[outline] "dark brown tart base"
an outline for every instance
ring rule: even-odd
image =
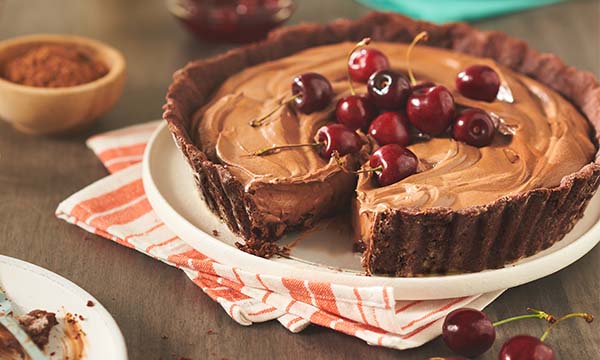
[[[591,73],[582,72],[566,65],[554,55],[540,53],[528,47],[526,43],[499,32],[481,31],[461,23],[440,26],[392,14],[372,13],[357,21],[341,20],[325,25],[308,24],[276,30],[263,42],[233,50],[211,59],[191,63],[174,75],[174,81],[167,94],[164,117],[177,142],[194,171],[197,183],[209,207],[227,223],[232,230],[249,241],[277,239],[285,229],[285,224],[267,223],[241,185],[221,163],[206,156],[193,141],[195,111],[207,102],[224,80],[248,67],[287,56],[307,48],[345,41],[358,41],[368,35],[375,40],[408,43],[421,31],[429,32],[428,46],[450,49],[475,56],[491,58],[502,65],[542,82],[570,100],[591,122],[595,133],[591,135],[597,145],[600,126],[600,86]],[[504,197],[490,204],[457,210],[438,208],[422,209],[389,209],[374,216],[371,237],[364,240],[363,265],[368,272],[405,276],[434,273],[469,272],[501,267],[520,258],[534,254],[560,240],[583,214],[586,205],[597,189],[600,170],[598,153],[595,160],[576,173],[566,176],[558,187],[537,189],[516,195]]]

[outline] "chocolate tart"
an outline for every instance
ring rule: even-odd
[[[368,36],[378,43],[409,43],[421,30],[429,33],[428,47],[444,49],[492,61],[517,74],[533,79],[560,94],[585,116],[591,125],[586,141],[590,142],[590,157],[551,186],[542,181],[537,187],[506,195],[501,194],[490,201],[457,207],[436,204],[427,207],[413,206],[377,206],[363,216],[364,197],[360,195],[367,180],[361,176],[357,190],[359,196],[354,201],[357,242],[363,249],[363,265],[367,272],[406,276],[435,273],[470,272],[499,267],[547,248],[564,236],[582,215],[587,203],[597,189],[600,170],[596,151],[600,126],[600,86],[592,74],[567,66],[554,55],[540,53],[528,47],[526,43],[498,32],[484,32],[461,23],[440,25],[417,21],[399,15],[372,13],[357,21],[342,20],[326,25],[307,24],[276,30],[263,42],[233,50],[211,59],[193,62],[177,72],[167,94],[164,116],[177,143],[193,170],[198,186],[211,210],[218,215],[249,244],[258,244],[248,249],[255,254],[266,255],[273,249],[262,242],[274,240],[290,229],[310,226],[315,220],[334,213],[353,199],[356,179],[342,171],[332,171],[324,177],[312,178],[301,184],[270,184],[265,194],[253,192],[245,174],[221,161],[222,154],[212,141],[198,136],[200,126],[197,113],[215,101],[226,81],[249,68],[287,57],[306,49],[332,44],[358,41]],[[347,167],[354,168],[368,149],[364,149],[363,154],[345,159]],[[252,103],[235,103],[234,108],[251,108]],[[311,206],[310,194],[318,194],[318,200]]]

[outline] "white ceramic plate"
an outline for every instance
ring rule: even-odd
[[[146,193],[150,202],[157,214],[171,230],[194,248],[219,262],[257,273],[313,280],[325,281],[354,286],[390,286],[394,288],[396,298],[404,300],[445,298],[471,295],[513,287],[547,276],[571,264],[592,249],[600,241],[600,196],[596,195],[591,201],[584,216],[567,236],[549,249],[501,269],[483,271],[478,273],[408,278],[380,276],[365,276],[360,265],[360,255],[352,251],[349,222],[344,219],[326,220],[315,229],[302,233],[289,235],[281,240],[281,244],[295,244],[291,251],[291,258],[264,259],[238,250],[233,244],[239,240],[206,206],[195,185],[191,169],[176,146],[166,126],[162,124],[148,143],[143,162],[143,180]],[[213,230],[217,230],[220,236],[213,236]]]
[[[57,313],[57,317],[66,312],[80,315],[85,319],[78,324],[85,333],[85,355],[83,359],[92,360],[96,359],[127,360],[127,353],[124,339],[115,321],[103,306],[91,295],[70,281],[38,266],[16,259],[0,255],[0,284],[13,304],[17,314],[22,314],[35,309],[40,309]],[[91,307],[87,307],[87,302],[91,300],[95,305]]]

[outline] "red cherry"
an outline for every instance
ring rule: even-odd
[[[350,95],[339,100],[336,106],[336,118],[339,123],[343,124],[351,130],[355,130],[359,129],[366,130],[369,123],[377,114],[377,110],[371,99],[365,94],[358,95]]]
[[[411,88],[409,80],[404,74],[390,70],[381,70],[372,74],[368,81],[368,91],[376,106],[381,109],[394,110],[399,109],[404,106],[406,100],[410,94]]]
[[[389,62],[386,56],[381,51],[371,48],[359,48],[352,52],[348,61],[348,69],[352,80],[363,83],[367,81],[372,74],[377,71],[389,68]]]
[[[324,159],[329,159],[335,150],[341,156],[351,153],[359,152],[363,144],[359,135],[342,124],[335,123],[323,126],[319,128],[315,137],[317,143],[324,144],[319,149],[319,153]]]
[[[292,94],[296,96],[293,101],[300,112],[307,114],[322,110],[330,104],[333,94],[333,90],[329,81],[323,76],[317,73],[304,73],[294,78],[292,84]]]
[[[462,111],[456,118],[453,127],[453,135],[454,139],[461,141],[473,146],[481,147],[489,145],[493,140],[495,133],[495,126],[493,121],[489,115],[484,111],[479,109],[472,108]]]
[[[403,146],[396,144],[389,144],[381,147],[370,156],[369,164],[372,169],[379,168],[380,170],[375,171],[378,183],[381,186],[386,186],[397,182],[417,172],[418,159],[415,154]]]
[[[500,351],[499,358],[501,360],[554,360],[554,354],[552,348],[545,344],[539,339],[535,337],[527,335],[518,335],[511,338],[504,343]]]
[[[384,112],[375,118],[369,127],[368,132],[377,142],[380,145],[393,144],[397,144],[405,146],[409,144],[410,140],[407,120],[403,114],[396,112]]]
[[[456,86],[459,92],[464,96],[471,99],[491,102],[495,100],[500,86],[500,77],[492,68],[486,65],[476,64],[477,65],[472,65],[459,72],[455,81]]]
[[[413,91],[408,100],[406,108],[408,119],[417,129],[426,134],[435,136],[444,132],[448,127],[452,121],[454,114],[454,100],[452,95],[448,89],[441,85],[437,85],[432,87],[423,87]]]
[[[493,344],[496,336],[494,327],[492,323],[484,313],[478,310],[469,308],[459,308],[449,313],[446,317],[442,327],[442,334],[445,344],[453,351],[458,354],[468,357],[475,357],[487,351]]]

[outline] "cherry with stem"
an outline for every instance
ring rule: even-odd
[[[561,322],[570,318],[583,318],[586,322],[591,323],[593,320],[593,316],[588,313],[579,312],[577,313],[571,313],[563,316],[549,326],[540,338],[528,335],[519,335],[512,337],[504,343],[500,351],[499,358],[501,360],[528,360],[532,359],[541,360],[554,360],[554,353],[551,347],[544,343],[550,332],[554,328]]]
[[[356,46],[352,49],[348,55],[348,59],[347,76],[350,89],[351,95],[344,97],[337,102],[336,107],[336,118],[339,123],[343,124],[352,130],[363,129],[361,130],[366,130],[370,121],[377,115],[377,110],[374,104],[370,98],[363,94],[357,95],[353,83],[350,64],[352,55],[358,50],[369,44],[371,40],[370,38],[365,38],[356,44]]]
[[[413,126],[423,133],[428,135],[435,136],[440,134],[447,130],[454,117],[455,107],[454,99],[451,92],[445,87],[441,85],[436,85],[427,83],[418,85],[414,75],[410,61],[411,55],[414,48],[419,41],[428,38],[427,32],[420,32],[413,40],[407,50],[407,66],[412,88],[412,92],[409,97],[406,106],[406,110],[407,118]]]
[[[354,52],[370,44],[371,40],[371,38],[367,37],[357,43],[352,49],[349,53],[347,59],[348,64],[350,64],[352,56]],[[347,66],[347,75],[349,83],[350,89],[352,95],[356,95],[356,93],[352,80],[352,68],[349,66]]]
[[[347,58],[347,67],[348,77],[355,81],[364,83],[368,80],[372,73],[389,68],[389,61],[385,54],[376,49],[366,47],[370,42],[371,38],[365,38],[354,47]]]
[[[484,353],[491,347],[495,340],[496,336],[495,327],[517,320],[538,318],[536,319],[543,319],[551,323],[556,321],[555,317],[543,311],[528,308],[529,314],[516,316],[503,320],[492,323],[485,313],[475,309],[469,308],[460,308],[451,312],[447,315],[443,324],[442,331],[443,340],[448,347],[456,353],[468,357],[475,357]]]
[[[359,135],[342,124],[335,123],[322,126],[317,132],[315,136],[315,142],[311,143],[290,144],[274,146],[257,150],[246,155],[250,157],[271,155],[279,152],[283,150],[287,150],[305,147],[312,147],[317,149],[319,154],[322,158],[329,159],[336,150],[340,155],[344,155],[358,152],[361,148],[363,143]]]
[[[310,114],[314,112],[324,110],[330,103],[333,96],[333,90],[331,84],[323,75],[312,72],[308,72],[294,77],[291,86],[291,90],[292,96],[283,101],[272,110],[265,115],[257,119],[254,119],[248,122],[253,127],[262,126],[269,117],[282,107],[288,104],[293,103],[296,109],[303,114]]]

